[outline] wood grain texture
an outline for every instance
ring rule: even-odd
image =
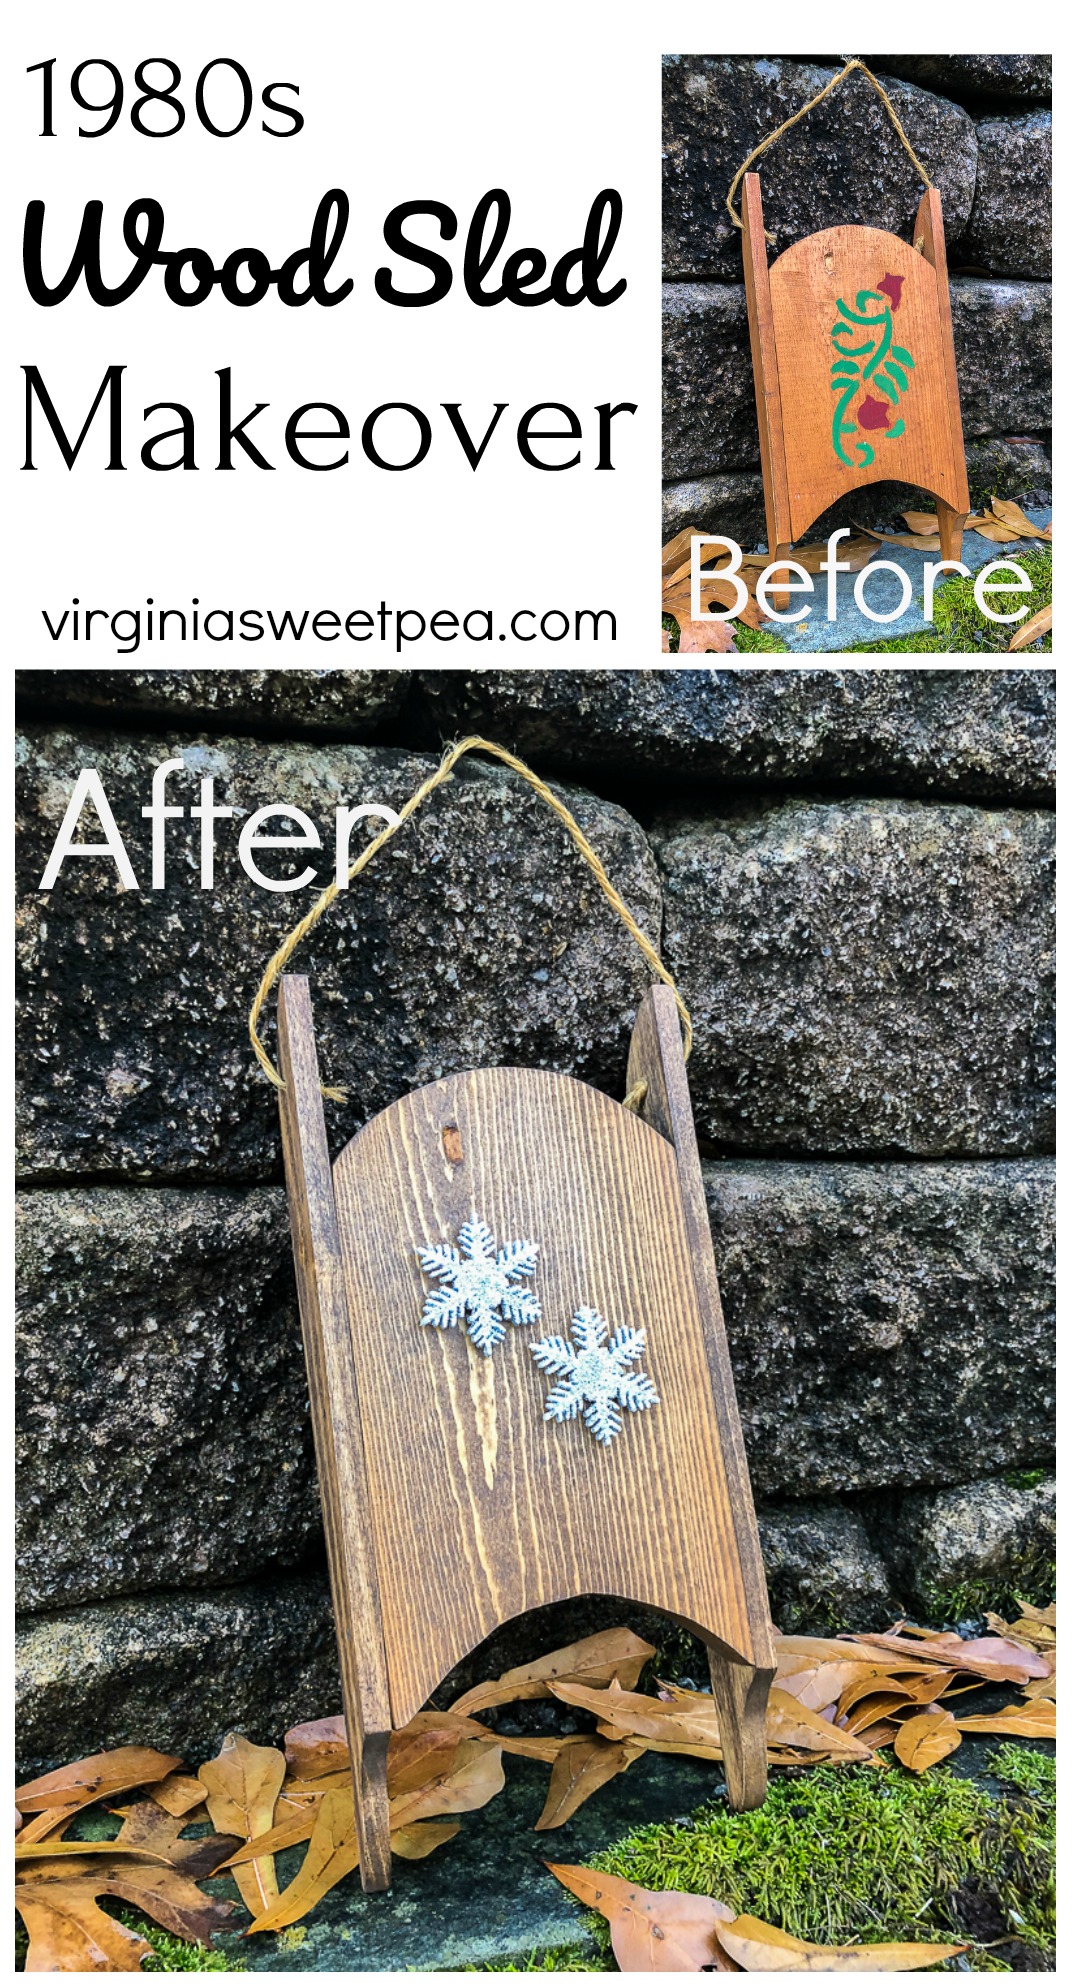
[[[803,238],[768,266],[757,176],[749,174],[744,183],[744,267],[753,272],[747,282],[770,552],[783,554],[833,502],[882,480],[907,481],[928,492],[954,516],[967,515],[968,498],[939,197],[931,188],[921,205],[915,231],[923,252],[882,230],[840,226]],[[839,298],[853,307],[859,292],[878,288],[884,276],[898,279],[894,309],[895,339],[914,359],[907,386],[888,413],[903,416],[904,433],[886,440],[880,428],[862,429],[843,443],[856,458],[855,440],[872,445],[874,461],[844,463],[833,449],[831,368],[839,353],[831,341]],[[889,406],[887,397],[871,383],[859,396]],[[953,545],[955,527],[948,516],[943,527]],[[763,396],[770,418],[762,421]],[[775,382],[769,354],[775,353]],[[772,411],[778,399],[779,423]]]
[[[628,1089],[644,1081],[647,1090],[641,1112],[647,1123],[672,1144],[675,1153],[685,1231],[693,1269],[696,1303],[706,1345],[717,1427],[724,1453],[724,1484],[752,1631],[742,1663],[733,1663],[725,1650],[709,1643],[710,1668],[720,1724],[726,1779],[733,1804],[738,1810],[759,1805],[765,1799],[767,1767],[765,1716],[768,1692],[775,1668],[767,1593],[701,1173],[678,1014],[670,988],[653,985],[641,1003],[632,1037],[627,1072]]]
[[[749,173],[743,181],[742,202],[743,233],[742,255],[753,362],[756,406],[766,511],[769,522],[770,550],[775,558],[778,546],[792,540],[784,432],[769,272],[759,175]]]
[[[364,1890],[383,1890],[390,1884],[389,1816],[386,1786],[386,1757],[391,1723],[380,1605],[369,1516],[367,1480],[345,1284],[307,979],[288,975],[282,980],[278,1006],[279,1051],[285,1087],[280,1095],[285,1174],[345,1709],[352,1752],[361,1876]]]
[[[471,1071],[430,1085],[386,1110],[353,1137],[334,1169],[365,1439],[392,1711],[396,1726],[410,1718],[453,1664],[501,1623],[529,1609],[580,1594],[610,1594],[666,1609],[736,1656],[754,1661],[768,1636],[755,1565],[744,1568],[745,1540],[725,1491],[729,1443],[719,1432],[674,1150],[667,1140],[613,1100],[570,1078],[537,1069]],[[544,1307],[541,1327],[508,1327],[506,1340],[488,1359],[462,1333],[420,1326],[426,1282],[415,1257],[418,1245],[451,1240],[474,1214],[488,1223],[499,1242],[528,1238],[540,1246],[534,1287]],[[549,1386],[528,1348],[541,1333],[568,1333],[572,1314],[583,1304],[647,1332],[645,1365],[660,1393],[660,1406],[624,1418],[623,1433],[605,1449],[578,1420],[560,1426],[542,1419]],[[448,1158],[443,1135],[452,1125],[461,1160]]]

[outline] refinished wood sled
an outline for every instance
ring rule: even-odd
[[[278,1006],[285,1167],[348,1728],[352,1750],[362,1885],[376,1891],[391,1881],[385,1758],[390,1731],[409,1722],[447,1672],[498,1626],[526,1611],[582,1594],[611,1595],[666,1611],[707,1643],[729,1792],[738,1808],[760,1804],[766,1791],[765,1706],[774,1663],[765,1586],[690,1110],[677,1010],[669,987],[653,986],[640,1007],[629,1051],[629,1087],[647,1085],[641,1115],[576,1079],[529,1067],[465,1071],[405,1096],[360,1128],[330,1165],[307,978],[284,976]],[[528,1237],[535,1246],[532,1283],[544,1323],[512,1323],[489,1355],[462,1330],[432,1330],[420,1321],[431,1292],[420,1251],[451,1256],[464,1227],[481,1219],[500,1242]],[[629,1376],[626,1424],[614,1440],[599,1439],[588,1414],[545,1420],[551,1378],[530,1349],[541,1334],[566,1334],[584,1305],[633,1338],[648,1374]]]
[[[759,177],[747,172],[742,191],[743,263],[751,341],[770,559],[782,559],[829,505],[883,479],[911,483],[935,498],[943,560],[958,560],[969,505],[940,196],[929,186],[918,209],[912,245],[884,230],[860,226],[835,226],[801,239],[769,265]]]

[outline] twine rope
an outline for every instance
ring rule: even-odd
[[[437,770],[419,785],[400,810],[397,821],[386,826],[367,844],[348,871],[344,883],[332,882],[283,941],[265,968],[250,1010],[248,1028],[251,1045],[264,1074],[278,1090],[286,1087],[258,1033],[258,1024],[265,1004],[282,971],[336,898],[365,868],[434,791],[451,777],[455,765],[469,752],[484,751],[522,777],[560,820],[609,904],[637,944],[654,975],[672,989],[682,1026],[684,1057],[689,1062],[693,1037],[692,1021],[686,1003],[653,944],[633,916],[574,817],[542,779],[520,759],[501,746],[474,734],[446,747]],[[638,1082],[623,1101],[629,1110],[640,1111],[648,1087]],[[323,1096],[338,1102],[347,1102],[347,1093],[336,1087],[321,1086]]]
[[[741,165],[732,182],[727,198],[728,213],[735,227],[742,230],[743,223],[734,206],[734,197],[743,177],[754,161],[820,103],[853,72],[858,71],[864,75],[878,95],[907,155],[928,190],[932,183],[910,142],[888,94],[880,82],[861,59],[855,58],[848,61],[842,70],[838,71],[820,91],[760,143]],[[766,231],[765,240],[775,246],[776,236]]]

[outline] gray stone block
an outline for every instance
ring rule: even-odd
[[[326,668],[181,670],[134,667],[102,670],[40,670],[16,672],[16,697],[32,712],[69,720],[74,715],[99,724],[117,718],[155,727],[162,720],[179,725],[186,732],[206,726],[304,735],[309,732],[363,741],[395,715],[404,700],[410,672],[405,669]]]
[[[739,283],[694,283],[665,284],[662,295],[663,361],[663,473],[665,480],[705,479],[735,471],[760,472],[760,459],[744,291]],[[1051,292],[1047,283],[958,275],[950,285],[961,412],[967,443],[980,436],[1026,435],[1049,428],[1051,417]],[[844,502],[838,522],[853,523],[851,503]],[[859,511],[858,522],[872,522]]]
[[[1054,1322],[1053,1168],[1047,1160],[942,1164],[705,1163],[706,1193],[751,1474],[758,1499],[802,1498],[907,1486],[948,1485],[976,1468],[987,1473],[1046,1464],[1053,1457]]]
[[[893,1559],[918,1606],[939,1611],[955,1596],[963,1607],[967,1598],[987,1592],[1017,1589],[1025,1599],[1041,1603],[1052,1584],[1055,1553],[1056,1492],[1053,1477],[1025,1489],[989,1478],[939,1491],[910,1494],[900,1501],[889,1533]],[[1013,1398],[1015,1410],[1022,1416],[1030,1411],[1026,1390],[1021,1386]]]
[[[19,1774],[28,1777],[86,1754],[137,1742],[175,1753],[194,1767],[217,1751],[226,1732],[237,1729],[254,1743],[277,1744],[290,1724],[340,1711],[341,1695],[332,1617],[324,1579],[313,1575],[260,1586],[244,1586],[200,1594],[155,1594],[25,1619],[16,1636],[16,1743]]]
[[[28,1178],[110,1173],[163,1181],[248,1181],[280,1177],[277,1101],[247,1042],[247,1014],[264,965],[315,897],[316,884],[287,895],[262,889],[239,867],[239,819],[265,804],[300,806],[323,835],[324,851],[260,852],[265,873],[295,877],[310,860],[320,885],[333,875],[333,809],[375,802],[398,808],[437,764],[432,758],[364,747],[288,745],[222,738],[119,736],[30,728],[19,745],[21,1167]],[[509,772],[466,767],[404,829],[357,884],[343,893],[297,957],[295,970],[311,973],[324,1080],[346,1087],[351,1102],[330,1108],[331,1137],[338,1145],[376,1109],[447,1071],[507,1062],[557,1067],[617,1092],[624,1080],[628,1037],[649,972],[549,809]],[[37,888],[70,795],[84,766],[96,766],[126,840],[141,889],[122,891],[111,858],[71,858],[48,895]],[[571,794],[570,804],[640,923],[659,937],[660,887],[644,833],[622,810],[590,795]],[[165,889],[150,890],[149,823],[142,819],[155,764],[175,755],[185,764],[170,782],[168,800],[190,806],[208,775],[232,817],[220,834],[215,887],[201,889],[197,838],[190,818],[168,823]],[[86,809],[82,838],[102,840],[93,809]]]
[[[822,89],[835,71],[790,59],[745,56],[675,55],[663,58],[664,177],[663,268],[671,279],[741,275],[741,238],[727,213],[726,198],[734,175],[756,145]],[[761,175],[766,228],[777,235],[777,253],[801,237],[831,225],[856,222],[911,237],[922,189],[878,98],[864,78],[853,76],[774,145],[752,168]],[[977,150],[973,122],[958,106],[907,83],[883,76],[901,121],[941,195],[947,237],[958,236],[966,222],[974,194]]]
[[[967,441],[981,435],[1026,434],[1051,427],[1051,289],[1047,283],[961,276],[950,281],[950,293],[962,418]]]
[[[979,155],[975,198],[959,260],[974,262],[991,272],[1047,279],[1051,274],[1052,248],[1051,186],[1052,170],[1052,119],[1049,109],[987,119],[977,126]]]
[[[695,1018],[697,1037],[691,1074],[700,1135],[733,1151],[843,1155],[979,1156],[1046,1152],[1051,1142],[1052,817],[1032,812],[998,812],[906,801],[784,799],[707,816],[663,817],[653,835],[665,892],[665,956]]]
[[[552,768],[586,779],[602,768],[651,782],[695,781],[715,795],[717,782],[748,784],[817,781],[839,786],[1004,800],[1049,801],[1053,794],[1055,677],[1052,671],[727,670],[658,668],[645,670],[440,672],[422,679],[432,713],[450,729],[481,732]]]
[[[1048,101],[1051,93],[1052,63],[1050,55],[1006,54],[958,54],[910,55],[864,56],[868,66],[882,74],[899,77],[965,102],[979,103],[987,100]]]
[[[804,1503],[758,1509],[758,1524],[773,1621],[785,1633],[827,1633],[842,1629],[877,1630],[902,1610],[894,1577],[858,1513],[843,1505],[818,1500]]]
[[[243,1579],[253,1571],[299,1565],[318,1545],[321,1533],[284,1191],[96,1188],[37,1192],[17,1198],[16,1259],[21,1305],[17,1336],[17,1607],[34,1611],[157,1588],[199,1588]]]

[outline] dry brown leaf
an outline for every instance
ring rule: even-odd
[[[912,1702],[902,1690],[886,1689],[868,1695],[844,1715],[843,1730],[863,1738],[863,1744],[870,1744],[865,1737],[867,1731],[884,1722],[893,1722],[895,1715],[905,1710]]]
[[[84,1857],[33,1868],[26,1881],[16,1885],[16,1904],[32,1940],[26,1963],[27,1971],[134,1971],[149,1948],[143,1941],[131,1942],[96,1904],[97,1897],[119,1897],[178,1937],[208,1945],[215,1931],[226,1925],[236,1907],[206,1897],[184,1871],[121,1854],[114,1842],[112,1857]]]
[[[279,1851],[309,1839],[313,1831],[322,1797],[302,1812],[274,1826],[270,1831],[244,1844],[223,1859],[217,1869],[229,1869],[266,1857],[271,1857]]]
[[[229,1733],[217,1758],[201,1765],[198,1776],[206,1792],[207,1806],[216,1829],[246,1841],[266,1834],[273,1825],[275,1805],[285,1776],[285,1757],[278,1749],[253,1745],[240,1734]],[[264,1857],[245,1867],[235,1880],[245,1904],[253,1914],[264,1913],[279,1896],[273,1857]]]
[[[1006,1707],[997,1713],[975,1714],[957,1720],[958,1727],[964,1732],[984,1732],[1030,1738],[1056,1739],[1056,1706],[1047,1699]]]
[[[70,1818],[82,1808],[83,1803],[75,1802],[64,1807],[44,1809],[24,1823],[16,1838],[16,1842],[28,1843],[41,1841],[55,1834],[62,1834]]]
[[[865,1636],[862,1641],[893,1652],[898,1658],[911,1657],[916,1667],[920,1669],[930,1662],[936,1662],[957,1672],[966,1671],[991,1681],[1023,1683],[1030,1677],[1048,1675],[1045,1660],[1037,1654],[1006,1639],[994,1637],[965,1640],[952,1632],[930,1637],[924,1635],[919,1641],[895,1634]]]
[[[835,1704],[841,1712],[858,1698],[875,1689],[881,1681],[883,1666],[834,1659],[818,1663],[808,1663],[789,1658],[778,1660],[775,1685],[806,1708],[820,1713]]]
[[[295,1726],[285,1734],[283,1745],[289,1775],[299,1780],[312,1781],[332,1773],[350,1770],[350,1758],[344,1716],[339,1715]]]
[[[391,1833],[390,1846],[392,1853],[412,1862],[424,1859],[443,1843],[452,1839],[460,1833],[460,1824],[453,1822],[421,1822],[406,1826]]]
[[[189,1826],[191,1816],[175,1817],[162,1810],[155,1801],[142,1800],[121,1811],[124,1818],[122,1828],[110,1847],[117,1853],[134,1854],[144,1851],[158,1854],[189,1877],[197,1880],[211,1874],[232,1851],[239,1847],[240,1839],[236,1834],[212,1834],[181,1840],[181,1831]]]
[[[922,537],[939,534],[939,525],[936,513],[926,513],[911,511],[901,514],[912,533]]]
[[[1051,527],[1044,528],[1036,526],[1026,515],[1019,505],[1010,500],[1001,500],[995,497],[991,501],[991,509],[995,518],[1012,529],[1014,538],[1032,538],[1045,541],[1051,539],[1052,533]]]
[[[1048,603],[1016,629],[1008,645],[1009,652],[1015,652],[1025,649],[1052,631],[1052,604]]]
[[[962,1735],[953,1714],[940,1706],[933,1706],[905,1720],[898,1727],[893,1744],[897,1758],[912,1772],[922,1773],[955,1751],[960,1744]]]
[[[931,536],[918,531],[907,534],[887,533],[875,531],[868,527],[860,526],[859,531],[880,544],[895,545],[904,548],[918,550],[928,553],[941,551],[940,539],[936,530]]]
[[[868,1759],[869,1750],[862,1741],[850,1733],[834,1726],[783,1692],[773,1688],[769,1694],[766,1711],[766,1737],[770,1749],[783,1746],[824,1751],[828,1757],[853,1761]]]
[[[815,1946],[749,1915],[718,1924],[717,1937],[722,1949],[742,1970],[760,1972],[797,1971],[851,1972],[924,1970],[966,1951],[965,1946],[898,1943],[840,1947]]]
[[[394,1830],[434,1816],[467,1812],[485,1806],[506,1784],[500,1747],[468,1739],[460,1741],[448,1770],[434,1776],[419,1787],[390,1801],[390,1826]]]
[[[47,1898],[42,1895],[42,1887],[18,1886],[15,1905],[24,1922],[29,1939],[25,1972],[98,1971],[125,1971],[142,1972],[141,1961],[154,1952],[150,1943],[106,1914],[86,1888]]]
[[[547,1869],[585,1905],[601,1913],[609,1922],[613,1952],[622,1972],[736,1971],[717,1941],[717,1922],[735,1918],[729,1907],[716,1900],[677,1892],[649,1892],[623,1879],[580,1866],[549,1863]]]
[[[694,537],[702,535],[700,527],[693,526],[686,528],[663,546],[661,560],[663,581],[667,581],[680,568],[688,564],[691,554],[691,544]]]
[[[246,1930],[248,1936],[258,1932],[279,1930],[300,1920],[337,1883],[358,1866],[359,1858],[352,1796],[347,1790],[329,1789],[319,1806],[307,1853],[299,1871],[286,1889]]]
[[[605,1739],[589,1735],[571,1741],[561,1752],[554,1764],[543,1810],[535,1826],[536,1831],[555,1829],[565,1823],[596,1790],[626,1770],[644,1751],[640,1743],[630,1740],[613,1744]]]
[[[680,629],[678,648],[679,654],[726,653],[734,652],[736,646],[733,630],[730,624],[722,621],[708,623],[692,621]]]
[[[205,1789],[197,1777],[178,1771],[169,1775],[159,1782],[145,1786],[145,1793],[172,1816],[189,1816],[205,1801]]]
[[[17,1840],[15,1846],[16,1863],[28,1862],[36,1863],[63,1857],[73,1858],[100,1855],[115,1855],[115,1847],[113,1841],[64,1841],[54,1837],[46,1841],[29,1844]],[[169,1864],[169,1858],[154,1850],[139,1846],[125,1846],[126,1854],[141,1860],[164,1865]]]
[[[180,1759],[147,1747],[129,1746],[85,1758],[41,1776],[16,1790],[16,1804],[24,1812],[63,1807],[71,1809],[138,1787],[157,1782],[181,1764]]]
[[[497,1680],[474,1687],[455,1702],[451,1710],[462,1716],[510,1702],[547,1696],[551,1682],[556,1679],[602,1687],[617,1678],[623,1688],[633,1689],[646,1662],[655,1655],[655,1648],[626,1627],[599,1632],[529,1663],[505,1672]]]

